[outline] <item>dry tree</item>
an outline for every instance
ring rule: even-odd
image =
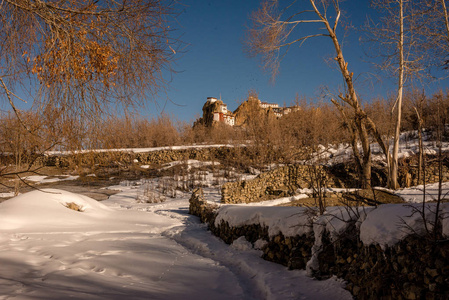
[[[143,103],[166,87],[165,70],[171,71],[171,62],[179,44],[178,40],[174,39],[170,25],[174,21],[176,14],[174,1],[156,0],[56,0],[52,1],[36,0],[1,0],[0,8],[0,99],[7,100],[20,119],[15,103],[20,99],[19,95],[24,94],[34,98],[34,108],[59,107],[65,116],[96,116],[114,105],[121,110]]]
[[[292,0],[285,4],[275,0],[265,0],[259,8],[251,16],[251,25],[246,38],[246,49],[250,55],[261,56],[263,67],[270,70],[274,76],[278,73],[279,63],[288,52],[292,45],[302,46],[305,41],[317,37],[325,37],[334,47],[335,61],[344,81],[344,92],[339,95],[341,103],[351,108],[354,117],[350,120],[354,125],[354,133],[361,143],[363,152],[360,158],[360,164],[362,168],[362,186],[371,187],[371,153],[369,135],[369,131],[377,131],[376,127],[363,110],[355,88],[353,74],[348,67],[348,63],[344,58],[341,40],[337,33],[342,12],[340,8],[340,1],[336,0],[330,1],[322,0],[296,1]],[[332,102],[338,107],[343,106],[333,99]],[[308,35],[304,30],[311,30]]]
[[[174,36],[171,25],[175,20],[177,13],[175,9],[176,1],[162,0],[0,0],[0,103],[8,104],[18,120],[18,124],[31,134],[36,135],[31,122],[26,118],[26,114],[19,110],[18,102],[32,99],[33,109],[44,114],[49,111],[57,111],[58,124],[76,123],[91,128],[102,115],[115,109],[121,112],[143,105],[148,100],[153,100],[155,96],[167,88],[166,79],[172,72],[171,65],[180,43]],[[43,144],[47,143],[45,136],[37,136]],[[1,177],[11,172],[0,172]],[[25,171],[32,171],[31,166]]]

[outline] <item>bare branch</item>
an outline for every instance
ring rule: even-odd
[[[0,38],[4,41],[0,47],[2,58],[2,78],[11,77],[5,84],[11,92],[17,84],[29,79],[36,86],[40,107],[52,106],[65,107],[65,112],[74,115],[98,113],[107,110],[112,103],[123,109],[142,104],[167,88],[163,70],[172,71],[170,64],[178,50],[179,41],[173,38],[170,26],[170,18],[174,18],[176,13],[172,3],[159,0],[111,0],[101,1],[89,0],[45,1],[41,0],[35,1],[3,0],[0,21]]]

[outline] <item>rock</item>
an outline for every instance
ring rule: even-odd
[[[443,284],[445,280],[444,280],[443,276],[439,276],[435,278],[435,282],[439,284]]]
[[[357,296],[360,292],[361,288],[358,286],[354,286],[352,290],[352,294],[355,296]]]
[[[434,278],[438,276],[438,271],[435,269],[426,268],[426,273],[430,275],[430,276]]]
[[[411,300],[417,299],[417,297],[415,293],[411,291],[406,291],[405,294],[406,299]]]

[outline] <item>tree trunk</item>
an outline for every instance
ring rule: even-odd
[[[347,116],[343,108],[338,102],[333,99],[331,99],[331,101],[337,108],[339,110],[343,120],[347,125],[347,128],[350,133],[351,139],[351,145],[356,166],[358,175],[359,175],[359,178],[364,178],[363,173],[363,162],[358,149],[358,139],[357,135],[358,131],[355,124],[354,120],[350,120]]]
[[[423,157],[424,151],[423,147],[422,128],[422,124],[423,122],[418,110],[415,105],[414,108],[418,121],[418,144],[419,151],[418,162],[418,175],[417,184],[419,185],[421,182],[423,174]]]
[[[369,187],[371,186],[371,151],[370,151],[368,134],[366,126],[366,115],[360,106],[353,82],[353,73],[348,72],[348,63],[345,61],[342,50],[336,35],[336,28],[340,15],[339,10],[333,28],[329,23],[326,17],[319,12],[314,0],[310,0],[315,12],[322,21],[326,28],[333,43],[337,55],[335,59],[339,65],[340,71],[345,81],[347,89],[347,97],[340,97],[354,109],[355,117],[360,119],[355,121],[359,136],[361,140],[363,152],[363,169],[362,186]]]
[[[391,189],[395,189],[399,188],[398,181],[398,155],[400,134],[400,130],[402,114],[402,101],[403,95],[404,73],[404,52],[403,48],[404,40],[404,26],[403,5],[403,1],[401,0],[399,1],[400,15],[400,27],[398,48],[399,52],[399,70],[398,87],[398,91],[396,103],[397,107],[397,116],[394,140],[392,159],[390,173],[390,179],[389,186]]]
[[[449,18],[447,8],[445,2],[445,0],[441,0],[442,5],[443,9],[443,12],[445,24],[446,33],[447,37],[447,41],[449,42]]]
[[[361,184],[362,188],[371,188],[371,153],[369,137],[367,129],[365,125],[365,119],[357,117],[357,126],[362,146],[363,152],[362,175],[362,180]]]

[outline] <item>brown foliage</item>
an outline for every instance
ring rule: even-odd
[[[90,148],[102,148],[106,149],[121,148],[138,148],[155,147],[179,145],[180,141],[180,134],[175,126],[169,116],[163,114],[156,119],[149,120],[140,118],[133,118],[135,119],[126,118],[110,117],[97,125],[91,132],[91,138],[92,144]]]
[[[4,0],[0,8],[0,55],[2,59],[0,66],[0,78],[5,81],[0,97],[11,96],[17,88],[24,89],[30,79],[30,89],[37,88],[37,93],[30,91],[30,95],[41,102],[34,107],[47,108],[57,108],[65,115],[78,116],[82,114],[91,116],[108,109],[110,104],[115,104],[121,108],[127,108],[142,102],[165,87],[165,83],[162,73],[163,69],[170,69],[170,62],[173,58],[178,42],[171,37],[170,22],[175,13],[173,3],[160,0],[126,0],[114,1],[76,0],[38,1]]]
[[[346,133],[342,127],[342,126],[338,113],[334,107],[326,103],[322,103],[318,105],[302,105],[299,110],[291,113],[283,117],[279,120],[285,139],[297,147],[314,147],[320,144],[324,145],[343,142],[346,140]]]

